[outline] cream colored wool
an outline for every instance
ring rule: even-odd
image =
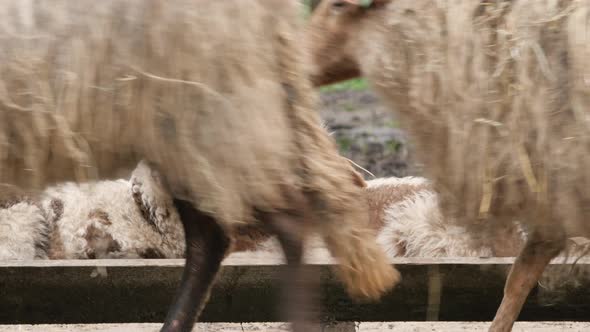
[[[122,258],[177,258],[184,257],[184,233],[180,219],[169,195],[165,195],[154,178],[144,172],[144,165],[140,164],[133,174],[130,180],[106,181],[77,184],[73,183],[60,184],[44,191],[41,199],[42,205],[48,217],[47,221],[54,230],[51,243],[57,246],[50,249],[51,259]]]
[[[23,201],[15,204],[7,208],[0,208],[0,260],[20,260],[47,259],[46,249],[48,245],[48,230],[44,222],[44,216],[39,208],[33,204]]]
[[[184,258],[184,233],[180,219],[169,194],[159,182],[157,175],[142,162],[134,171],[130,180],[90,182],[80,184],[72,183],[64,183],[45,189],[37,200],[23,200],[6,206],[0,210],[0,259],[16,259],[20,260],[39,259],[164,258]]]

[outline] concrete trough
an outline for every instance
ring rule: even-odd
[[[85,260],[63,261],[0,261],[0,324],[93,324],[98,323],[159,322],[163,320],[181,276],[184,260]],[[323,320],[327,322],[348,321],[380,322],[441,320],[446,321],[491,321],[501,300],[505,276],[500,272],[511,265],[514,258],[458,258],[432,259],[420,258],[391,260],[402,271],[403,281],[397,288],[377,303],[354,303],[347,295],[328,267],[335,262],[328,256],[318,256],[308,260],[308,268],[316,270],[322,282]],[[279,289],[278,273],[283,262],[282,256],[265,253],[241,253],[232,255],[225,260],[222,271],[202,316],[202,322],[275,322],[279,319],[277,310]],[[566,294],[564,301],[548,306],[538,303],[534,289],[518,319],[525,321],[590,321],[589,288],[583,285]],[[440,285],[440,298],[429,298],[429,289],[436,284]],[[583,258],[577,264],[590,264],[590,259]]]

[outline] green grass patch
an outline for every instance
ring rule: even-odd
[[[391,128],[398,128],[398,125],[396,121],[394,120],[389,120],[384,123],[385,126]]]
[[[354,105],[350,103],[346,103],[341,107],[345,110],[344,111],[348,112],[352,112],[356,111],[356,109],[355,105]]]
[[[321,87],[320,90],[322,92],[345,91],[362,91],[367,89],[368,85],[367,81],[363,78],[357,78],[333,84]]]
[[[311,14],[311,0],[304,0],[303,3],[305,5],[301,6],[303,7],[303,17],[306,19],[308,19]]]
[[[351,139],[346,137],[343,137],[336,140],[338,144],[340,151],[348,152],[350,149],[353,143]]]
[[[390,152],[394,152],[396,153],[400,151],[403,145],[401,142],[395,141],[388,141],[386,145],[388,151]]]

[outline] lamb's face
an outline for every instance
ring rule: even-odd
[[[390,0],[324,0],[315,8],[307,28],[307,41],[311,59],[311,80],[317,86],[361,76],[361,71],[356,55],[360,38],[361,28],[364,19],[369,19],[370,10],[377,10]]]

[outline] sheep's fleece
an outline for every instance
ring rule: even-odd
[[[173,205],[171,196],[165,190],[158,174],[141,161],[132,174],[130,180],[120,180],[93,182],[78,184],[70,182],[48,188],[36,199],[23,198],[12,202],[4,202],[0,211],[0,259],[48,259],[129,258],[179,258],[184,256],[184,232],[177,212]]]

